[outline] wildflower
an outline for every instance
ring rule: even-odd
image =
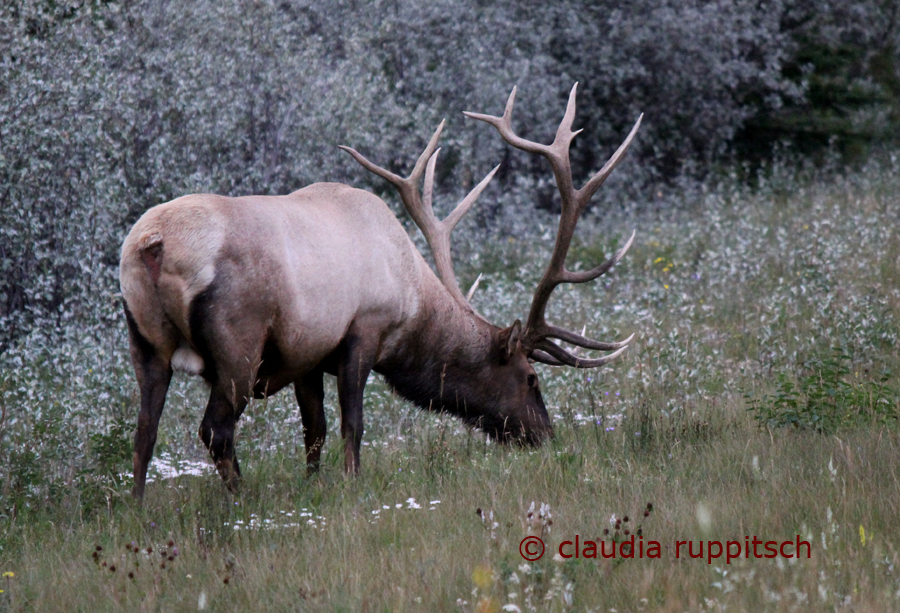
[[[866,535],[864,527],[860,524],[859,529],[860,538],[862,546],[866,546]],[[870,539],[868,540],[871,540],[871,536]]]
[[[494,574],[492,569],[487,564],[482,564],[475,568],[472,574],[472,582],[478,587],[482,589],[486,589],[491,586],[494,580]]]
[[[3,577],[6,578],[14,578],[15,576],[14,572],[8,571],[3,573]]]

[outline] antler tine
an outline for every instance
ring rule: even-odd
[[[606,364],[618,358],[627,348],[627,346],[622,347],[610,354],[601,358],[591,359],[578,358],[547,339],[544,339],[538,342],[536,349],[532,350],[530,357],[535,360],[550,365],[566,365],[578,368],[595,368]],[[550,360],[545,359],[549,354]]]
[[[437,142],[444,126],[443,120],[431,138],[426,148],[419,157],[409,177],[403,178],[371,162],[355,150],[345,146],[338,147],[347,152],[366,169],[390,182],[398,191],[405,208],[425,237],[433,254],[438,276],[443,284],[459,303],[469,307],[468,302],[460,290],[453,270],[450,249],[450,234],[461,218],[471,207],[498,170],[499,165],[492,170],[456,207],[443,221],[437,219],[434,213],[432,203],[434,175],[437,157],[440,150],[437,146]],[[421,195],[417,187],[424,172],[424,182]]]
[[[531,356],[538,361],[556,365],[564,364],[586,368],[603,365],[621,354],[634,335],[621,343],[603,343],[547,324],[545,317],[546,307],[552,292],[560,283],[583,283],[594,279],[605,273],[624,256],[634,239],[634,233],[617,253],[607,261],[591,270],[574,273],[565,269],[565,260],[578,221],[592,196],[622,159],[641,123],[642,114],[625,140],[601,169],[579,190],[575,189],[572,177],[569,150],[572,142],[580,130],[572,131],[576,108],[577,82],[570,91],[565,112],[553,142],[548,146],[521,138],[512,131],[511,118],[516,91],[514,87],[501,117],[465,112],[466,116],[483,121],[495,127],[505,141],[516,148],[542,155],[551,165],[561,198],[561,216],[553,252],[547,267],[536,289],[525,327],[524,343],[532,349]],[[585,360],[575,357],[548,339],[555,338],[589,349],[616,350],[613,354],[600,359]]]
[[[571,283],[582,283],[590,281],[602,275],[606,272],[622,259],[632,244],[636,234],[636,229],[632,234],[624,246],[620,249],[608,260],[602,264],[590,270],[586,271],[572,272],[565,269],[563,281]]]
[[[514,133],[511,126],[511,117],[515,99],[517,88],[514,87],[508,99],[503,115],[499,117],[465,111],[463,113],[465,116],[485,122],[495,127],[503,138],[511,145],[515,147],[526,151],[543,155],[547,155],[550,149],[548,146],[521,138]]]
[[[585,206],[592,197],[624,157],[626,151],[636,134],[642,122],[643,112],[637,120],[629,134],[616,151],[608,160],[604,165],[585,185],[580,191],[583,195],[583,201]]]
[[[447,232],[452,231],[461,219],[474,203],[499,169],[501,165],[497,164],[480,183],[473,188],[470,192],[445,219],[442,223],[447,226]]]

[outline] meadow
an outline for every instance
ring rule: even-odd
[[[557,437],[538,450],[505,448],[449,418],[421,413],[394,395],[376,376],[367,387],[361,475],[343,477],[334,382],[327,382],[328,437],[321,474],[307,479],[298,410],[289,391],[248,406],[236,438],[245,478],[237,496],[226,492],[195,435],[207,393],[202,383],[179,375],[171,387],[143,507],[130,499],[130,443],[138,399],[122,321],[100,333],[71,332],[52,349],[28,337],[5,354],[0,381],[0,611],[597,611],[892,611],[900,601],[900,397],[898,339],[900,332],[900,170],[894,158],[851,171],[774,164],[754,177],[725,176],[703,185],[662,188],[641,205],[598,208],[581,226],[568,260],[572,269],[589,267],[608,255],[637,228],[637,240],[624,261],[592,285],[557,289],[547,319],[605,340],[637,333],[631,349],[615,364],[596,371],[537,367]],[[484,274],[472,303],[491,321],[505,325],[524,314],[551,247],[554,216],[536,211],[527,231],[489,242],[466,232],[458,243],[458,273],[464,286]],[[765,541],[808,541],[810,556],[694,559],[676,551],[676,541],[744,541],[747,536]],[[659,558],[566,558],[557,555],[564,540],[619,542],[636,536],[661,543]],[[519,545],[526,536],[541,536],[547,552],[535,562],[523,560]],[[102,308],[119,309],[112,291]]]

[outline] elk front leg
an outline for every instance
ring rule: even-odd
[[[306,454],[307,476],[311,475],[318,471],[319,467],[321,452],[324,445],[327,429],[324,409],[323,370],[319,366],[295,382],[295,394],[300,408],[302,421]]]
[[[237,419],[242,412],[247,402],[247,398],[230,390],[226,391],[218,385],[214,385],[212,389],[206,410],[200,427],[199,436],[209,451],[217,470],[230,491],[236,492],[240,479],[240,470],[235,451],[234,436]]]
[[[342,343],[338,361],[337,376],[338,395],[341,412],[341,433],[344,443],[345,473],[358,474],[360,465],[360,448],[363,432],[363,394],[366,381],[374,363],[375,351],[369,347],[364,335],[356,333],[352,328]]]

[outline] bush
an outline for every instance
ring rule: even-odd
[[[825,433],[832,433],[843,427],[877,423],[895,426],[900,415],[900,394],[887,383],[891,380],[891,373],[887,371],[871,377],[867,369],[852,369],[852,357],[835,347],[830,355],[814,357],[805,363],[796,383],[787,372],[778,372],[775,392],[761,397],[746,394],[748,409],[760,424],[769,427],[791,426],[801,429],[809,429]]]
[[[531,207],[556,208],[556,194],[543,159],[512,151],[483,124],[462,120],[461,110],[499,113],[513,84],[520,89],[514,124],[522,136],[547,141],[558,124],[571,83],[581,82],[578,127],[585,129],[573,148],[574,175],[582,180],[616,148],[641,111],[646,120],[629,157],[597,199],[604,202],[641,199],[652,181],[708,173],[739,138],[749,139],[748,122],[757,127],[820,104],[817,91],[860,91],[866,100],[884,100],[885,87],[896,86],[896,21],[875,0],[824,9],[804,0],[639,1],[630,3],[578,0],[542,5],[516,0],[494,3],[466,0],[379,2],[209,1],[27,0],[0,8],[0,353],[31,332],[56,340],[70,327],[107,327],[120,318],[116,301],[118,248],[130,225],[149,207],[185,193],[286,193],[315,181],[343,181],[394,196],[384,182],[361,170],[335,146],[348,143],[391,170],[406,171],[443,115],[448,118],[438,177],[440,191],[455,197],[502,160],[501,173],[457,238],[481,244],[485,230],[518,235],[536,223]],[[839,74],[860,76],[824,86],[826,59],[848,47],[859,60],[839,64]],[[855,125],[883,107],[866,103],[847,117]]]

